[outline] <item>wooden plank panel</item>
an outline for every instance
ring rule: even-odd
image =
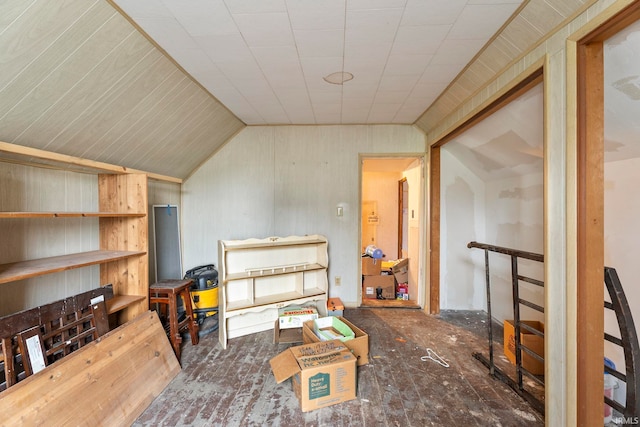
[[[4,87],[9,82],[34,60],[67,29],[68,24],[82,14],[93,5],[93,2],[78,0],[65,2],[57,1],[52,2],[46,1],[33,2],[25,8],[23,13],[18,16],[14,15],[17,19],[8,27],[0,33],[0,55],[3,59],[0,63],[0,87]],[[16,6],[12,5],[18,3],[28,3],[19,1],[8,1],[6,7],[10,10],[16,10]]]
[[[43,51],[29,63],[6,85],[0,92],[3,101],[0,105],[0,117],[5,114],[47,78],[60,64],[61,60],[65,59],[73,52],[82,46],[91,35],[113,15],[115,11],[98,2],[88,7],[86,13],[82,14],[57,37],[42,41],[45,47],[37,47]],[[23,51],[23,56],[29,58],[33,52]],[[33,23],[24,23],[24,25],[33,25]],[[3,65],[0,65],[0,70],[3,70]],[[87,1],[87,6],[91,5]],[[15,3],[23,3],[19,1]]]
[[[59,134],[82,113],[93,105],[121,79],[128,76],[127,72],[151,52],[152,47],[144,37],[134,31],[132,27],[127,27],[128,21],[120,22],[119,36],[123,37],[113,49],[105,54],[95,57],[91,68],[87,70],[85,74],[79,77],[68,91],[60,96],[26,131],[17,138],[16,142],[39,140],[40,141],[48,140],[46,148],[52,151],[60,151],[59,144],[51,140],[52,136]],[[122,21],[121,16],[108,21]],[[89,62],[85,58],[81,58],[83,64]]]
[[[149,312],[109,333],[97,341],[91,343],[4,392],[0,401],[0,410],[3,415],[1,425],[131,425],[151,402],[180,371],[180,367],[158,318],[155,312]]]
[[[20,103],[16,105],[0,120],[0,124],[4,128],[3,139],[15,143],[20,135],[29,145],[44,149],[51,136],[58,133],[57,129],[85,107],[88,99],[92,99],[91,91],[82,99],[73,99],[79,103],[69,111],[62,111],[59,102],[63,99],[69,99],[69,91],[85,79],[103,60],[121,44],[124,39],[134,31],[128,22],[118,19],[110,19],[101,26],[97,30],[80,48],[74,51],[72,55],[59,62],[57,68],[53,69],[47,76],[35,89],[25,94]],[[53,111],[60,111],[68,117],[64,119],[57,117],[56,126],[52,129],[42,128],[46,121],[39,119],[49,117]],[[40,130],[47,133],[37,139],[29,140],[21,134],[29,128],[33,132]],[[38,145],[34,145],[33,141],[39,141]],[[101,77],[107,78],[108,73]],[[52,106],[58,106],[51,111]]]

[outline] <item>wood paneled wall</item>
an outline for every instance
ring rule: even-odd
[[[247,127],[187,180],[183,184],[183,235],[188,237],[184,242],[184,268],[212,262],[217,263],[217,241],[223,239],[314,234],[323,234],[328,238],[329,258],[330,296],[340,297],[346,304],[358,302],[360,249],[359,227],[360,199],[359,154],[424,153],[425,145],[424,134],[414,127],[406,125],[356,126],[295,126]],[[343,284],[339,287],[332,286],[334,276],[341,276]],[[344,216],[336,217],[336,207],[339,203],[344,209]]]

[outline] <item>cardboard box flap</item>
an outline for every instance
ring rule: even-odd
[[[331,364],[343,357],[342,352],[349,352],[348,348],[338,340],[333,340],[292,347],[282,352],[269,361],[277,383],[281,383],[306,368]]]
[[[287,349],[271,359],[270,363],[275,379],[278,384],[288,379],[300,371],[300,368],[295,357],[291,351]]]
[[[334,298],[329,298],[327,302],[327,306],[328,310],[334,311],[337,310],[344,310],[344,306],[340,298],[336,297],[332,297]]]

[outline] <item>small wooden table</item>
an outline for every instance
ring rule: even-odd
[[[192,283],[192,279],[179,279],[175,280],[162,280],[151,285],[149,289],[150,304],[162,304],[167,305],[169,322],[169,337],[171,344],[179,361],[181,352],[180,346],[182,341],[181,331],[188,328],[191,336],[191,341],[194,346],[199,342],[198,325],[194,318],[189,289]],[[179,321],[178,316],[178,307],[177,300],[178,296],[182,297],[186,314],[185,318]]]

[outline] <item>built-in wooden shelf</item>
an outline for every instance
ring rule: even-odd
[[[0,218],[70,218],[83,217],[114,218],[121,217],[125,218],[130,217],[142,217],[146,216],[146,213],[126,213],[104,212],[0,212]]]
[[[63,271],[82,267],[110,262],[146,254],[144,251],[113,251],[98,250],[92,251],[44,258],[17,262],[12,263],[0,264],[0,284]]]
[[[117,295],[112,298],[106,301],[107,310],[108,314],[112,314],[124,309],[138,302],[146,299],[146,296],[136,295]]]

